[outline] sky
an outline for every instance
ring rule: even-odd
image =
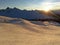
[[[60,0],[0,0],[0,9],[5,9],[7,7],[12,7],[10,8],[16,7],[20,9],[35,10],[37,9],[37,10],[50,9],[60,9]]]

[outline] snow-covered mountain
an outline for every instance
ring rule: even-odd
[[[19,18],[30,19],[45,19],[48,18],[46,19],[50,18],[48,19],[52,18],[52,17],[45,15],[41,13],[36,10],[21,10],[17,8],[9,8],[8,6],[8,8],[0,10],[0,15],[3,16],[11,17],[15,18]]]
[[[36,10],[34,11],[20,10],[16,8],[11,9],[13,8],[8,8],[6,9],[0,10],[0,45],[60,45],[60,23],[52,21],[30,21],[24,19],[51,19],[52,19],[52,17],[45,15],[41,13]],[[25,18],[23,19],[21,18]]]

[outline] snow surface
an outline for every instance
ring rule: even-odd
[[[54,24],[57,24],[57,22],[49,22],[45,21],[47,22],[37,21],[29,21],[22,19],[19,20],[21,21],[17,20],[19,21],[14,20],[15,19],[11,19],[15,21],[8,23],[6,22],[3,22],[5,23],[0,22],[0,45],[60,45],[60,26]],[[15,23],[12,22],[16,21]],[[10,21],[10,18],[9,19]]]

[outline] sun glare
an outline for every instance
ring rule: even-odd
[[[45,9],[42,11],[48,12],[49,10],[50,9]]]
[[[41,9],[46,12],[50,11],[52,8],[53,7],[50,2],[46,2],[42,4],[43,8]]]
[[[44,7],[43,10],[44,11],[48,12],[49,11],[53,8],[50,6],[46,6],[48,7]]]

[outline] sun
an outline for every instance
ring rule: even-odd
[[[50,2],[46,2],[42,3],[43,8],[42,6],[42,9],[43,11],[47,12],[51,10],[53,6],[52,6]]]
[[[48,9],[44,9],[45,12],[47,12],[51,10],[47,8]]]
[[[50,11],[52,8],[51,6],[46,6],[48,7],[44,7],[42,10],[46,12]]]

